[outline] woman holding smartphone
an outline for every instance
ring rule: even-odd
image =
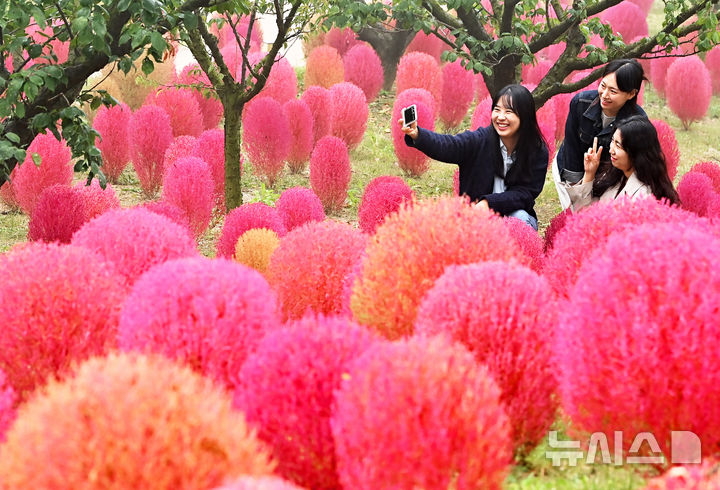
[[[467,195],[474,202],[488,207],[501,215],[516,217],[538,230],[537,217],[534,210],[534,202],[543,189],[548,159],[548,150],[537,123],[534,101],[529,91],[523,86],[514,84],[504,87],[492,99],[491,126],[454,135],[439,134],[417,126],[414,122],[403,128],[406,144],[421,151],[431,158],[442,162],[458,164],[459,168],[459,189],[461,195]]]

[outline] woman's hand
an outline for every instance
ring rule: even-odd
[[[419,132],[417,126],[418,125],[414,122],[411,123],[410,126],[403,126],[403,120],[402,118],[398,120],[398,124],[401,126],[401,130],[406,134],[409,135],[414,141],[418,136]]]
[[[584,155],[584,174],[583,183],[593,182],[600,162],[600,158],[603,148],[603,146],[597,147],[597,137],[595,137],[593,141],[593,147],[588,149],[588,150]]]

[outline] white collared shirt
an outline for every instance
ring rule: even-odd
[[[500,145],[501,155],[503,159],[504,167],[504,174],[506,177],[510,168],[514,162],[514,154],[508,155],[507,149],[501,139],[499,143]],[[505,192],[506,190],[505,179],[497,176],[494,177],[493,194]]]

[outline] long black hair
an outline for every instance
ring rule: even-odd
[[[668,174],[666,160],[658,139],[657,132],[653,124],[644,116],[635,115],[623,120],[617,125],[617,129],[620,133],[622,140],[622,146],[632,164],[638,179],[644,184],[650,186],[653,195],[658,199],[665,199],[675,204],[679,203],[679,197],[673,186]],[[600,197],[607,189],[620,183],[625,186],[626,178],[623,171],[609,164],[605,168],[599,178],[596,178],[593,184],[593,196]]]
[[[515,161],[506,175],[499,145],[499,136],[495,130],[491,131],[491,136],[496,142],[490,146],[496,150],[495,159],[495,174],[505,179],[508,184],[514,185],[529,182],[531,174],[533,156],[547,146],[538,125],[534,100],[529,90],[518,83],[504,86],[492,99],[491,111],[501,102],[518,116],[520,123],[517,142],[515,149]]]
[[[610,74],[615,73],[618,89],[627,93],[637,90],[634,96],[625,103],[634,106],[637,101],[637,96],[640,90],[643,80],[647,80],[645,76],[643,67],[636,59],[618,59],[610,62],[605,66],[601,76],[603,78]]]

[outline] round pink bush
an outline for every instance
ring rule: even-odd
[[[343,140],[347,146],[350,151],[358,146],[362,140],[367,126],[369,111],[368,105],[364,94],[362,90],[354,84],[348,82],[344,82],[333,85],[330,89],[331,96],[333,100],[333,106],[332,127],[331,134]]]
[[[650,61],[650,80],[657,93],[662,97],[665,97],[666,81],[666,76],[671,65],[679,58],[675,57],[662,57],[658,58],[652,58]],[[679,54],[679,50],[673,49],[670,54]]]
[[[193,151],[196,146],[197,139],[195,136],[185,135],[175,137],[164,153],[163,161],[164,173],[168,171],[166,170],[175,163],[179,159],[191,156]]]
[[[109,182],[103,190],[98,180],[93,180],[89,186],[82,182],[76,184],[75,187],[84,197],[86,205],[86,219],[89,220],[104,213],[108,210],[121,207],[120,200]]]
[[[192,91],[186,88],[174,87],[170,87],[157,90],[149,94],[145,101],[145,105],[155,105],[165,110],[169,116],[173,134],[174,137],[188,135],[197,137],[204,129],[203,115],[200,110],[200,107]]]
[[[297,99],[292,99],[283,104],[283,112],[288,121],[292,140],[290,151],[287,160],[290,170],[294,173],[298,173],[304,170],[309,160],[313,145],[313,116],[308,106],[304,101]]]
[[[126,293],[123,279],[113,267],[96,254],[84,248],[65,245],[33,243],[18,247],[0,257],[0,314],[3,326],[0,336],[0,369],[6,376],[6,383],[15,393],[20,401],[25,400],[35,388],[45,383],[49,377],[64,375],[74,362],[96,355],[101,355],[114,346],[119,311]]]
[[[570,102],[574,94],[570,93],[564,93],[555,95],[550,99],[554,101],[556,120],[556,127],[555,140],[558,142],[563,141],[565,136],[565,129],[569,108]],[[551,158],[554,155],[550,154]]]
[[[256,97],[246,105],[243,117],[243,147],[256,173],[266,179],[271,187],[273,186],[283,169],[285,160],[291,149],[292,141],[288,119],[283,113],[282,105],[271,97]]]
[[[709,72],[700,58],[696,55],[677,59],[667,71],[665,93],[669,107],[681,121],[685,129],[689,128],[691,122],[702,119],[706,114],[709,107],[712,95],[712,84]]]
[[[101,152],[103,161],[102,170],[110,182],[116,182],[132,158],[132,149],[129,136],[129,128],[132,112],[126,104],[122,103],[111,107],[101,106],[98,111],[93,121],[93,127],[100,135],[96,142],[96,146]]]
[[[473,72],[464,68],[458,59],[454,62],[445,64],[442,69],[443,82],[439,106],[440,105],[439,116],[444,125],[449,128],[455,128],[462,122],[474,98],[474,76]]]
[[[304,81],[304,86],[308,87],[316,85],[329,89],[333,85],[344,81],[344,64],[341,56],[335,48],[327,45],[322,45],[313,49],[306,58],[306,69]]]
[[[435,101],[440,101],[442,96],[443,82],[442,70],[435,58],[431,55],[420,52],[411,52],[404,55],[400,60],[398,64],[396,78],[396,92],[399,94],[405,90],[411,88],[422,88],[428,90],[433,97]]]
[[[78,230],[87,221],[85,201],[82,194],[75,188],[65,185],[53,185],[42,191],[30,216],[28,227],[28,240],[35,241],[69,243],[74,232]]]
[[[716,46],[705,54],[705,64],[711,77],[714,95],[720,94],[720,46]]]
[[[336,49],[339,54],[343,57],[353,48],[361,43],[356,34],[351,28],[345,28],[341,29],[333,26],[325,35],[325,44],[326,44]]]
[[[15,419],[15,407],[17,402],[17,398],[14,390],[7,382],[5,374],[0,369],[0,445],[5,439],[5,433]]]
[[[362,89],[367,101],[370,102],[374,101],[383,86],[384,80],[384,73],[381,61],[374,49],[369,45],[362,43],[354,46],[343,56],[344,68],[344,78],[346,82],[352,83]]]
[[[473,488],[500,489],[507,474],[511,459],[510,426],[499,399],[500,391],[485,368],[477,365],[471,353],[459,344],[451,344],[442,337],[422,338],[393,342],[378,342],[369,347],[363,355],[353,362],[336,395],[336,408],[331,420],[340,482],[344,488],[363,489],[390,488]]]
[[[253,354],[249,355],[238,376],[239,383],[235,392],[235,407],[246,415],[248,422],[258,427],[258,437],[272,448],[274,457],[278,462],[277,474],[305,488],[320,489],[339,489],[335,458],[335,451],[330,421],[334,406],[333,394],[339,387],[350,361],[354,360],[376,341],[375,337],[366,329],[343,317],[308,316],[302,320],[288,324],[286,328],[268,333]]]
[[[600,15],[602,22],[610,25],[614,33],[620,34],[625,42],[628,43],[638,37],[644,37],[648,35],[647,13],[642,10],[641,7],[631,1],[625,1],[611,7],[603,11]]]
[[[118,345],[121,349],[160,354],[183,363],[231,389],[238,380],[238,373],[247,356],[254,351],[262,337],[279,326],[275,295],[263,277],[256,271],[232,261],[221,259],[212,260],[202,257],[195,257],[168,261],[147,272],[134,285],[123,306],[118,327]]]
[[[720,487],[720,479],[717,474],[717,469],[718,461],[713,457],[703,459],[702,464],[695,464],[693,463],[680,466],[672,466],[661,475],[650,479],[647,486],[642,490],[683,490],[687,489],[708,490],[718,490]]]
[[[393,105],[390,128],[393,141],[393,146],[395,154],[398,159],[398,166],[408,175],[419,177],[429,169],[430,163],[429,157],[420,151],[407,145],[405,141],[405,135],[397,121],[402,118],[402,108],[415,103],[419,127],[431,130],[435,130],[435,117],[434,106],[428,106],[422,95],[432,99],[428,92],[423,89],[409,89],[399,94]],[[418,94],[422,97],[412,97]]]
[[[164,201],[151,201],[138,206],[142,208],[170,219],[173,222],[187,229],[190,234],[190,226],[186,213],[175,205]]]
[[[556,327],[554,299],[546,280],[525,267],[501,262],[485,263],[448,267],[427,293],[419,307],[415,327],[416,335],[446,334],[454,341],[463,343],[473,354],[477,362],[486,366],[501,390],[500,399],[510,420],[514,448],[518,453],[526,454],[541,440],[555,419],[557,404],[555,393],[557,385],[552,364],[553,332]]]
[[[491,123],[492,103],[492,99],[488,96],[477,104],[471,120],[471,129],[474,130],[481,127],[488,127]]]
[[[702,217],[708,216],[708,211],[712,208],[711,203],[718,198],[717,193],[713,187],[713,183],[710,177],[702,172],[692,170],[683,175],[679,182],[677,189],[678,195],[681,201],[681,207]]]
[[[381,176],[375,178],[365,187],[361,201],[358,210],[358,224],[360,229],[367,234],[373,234],[375,230],[383,221],[387,215],[397,211],[403,203],[414,199],[414,192],[402,178],[394,176]]]
[[[288,231],[292,230],[308,222],[322,221],[326,218],[322,203],[315,193],[310,189],[303,187],[294,187],[284,191],[275,203],[275,207],[285,226]]]
[[[691,167],[690,171],[694,171],[703,173],[709,177],[712,181],[712,185],[715,191],[720,193],[720,166],[717,162],[703,161],[695,164]]]
[[[243,46],[248,36],[248,30],[250,33],[250,53],[261,50],[263,39],[263,33],[260,22],[256,19],[250,30],[250,18],[247,14],[240,17],[234,15],[231,22],[236,26],[233,32],[233,25],[227,22],[223,23],[219,30],[216,22],[212,26],[212,32],[218,37],[219,45],[222,49],[228,46],[238,48],[237,40],[234,33],[237,33]]]
[[[281,478],[273,476],[265,476],[263,477],[242,477],[229,483],[226,483],[220,487],[216,487],[215,490],[302,490],[301,488]]]
[[[324,209],[328,212],[337,212],[343,207],[351,178],[351,171],[350,160],[347,147],[343,140],[334,136],[325,136],[317,142],[310,158],[310,182],[312,189],[322,202]]]
[[[277,233],[278,237],[283,237],[287,231],[282,219],[276,209],[260,202],[254,203],[244,204],[234,209],[227,215],[219,238],[217,244],[217,255],[221,257],[230,258],[234,257],[236,243],[242,234],[249,229],[258,228],[266,228]]]
[[[215,204],[218,210],[223,213],[225,212],[225,142],[224,144],[225,135],[224,130],[220,129],[212,129],[204,131],[197,139],[191,155],[202,158],[209,166],[213,177],[214,187]],[[242,154],[238,163],[242,172]]]
[[[298,89],[297,84],[297,77],[294,69],[286,57],[276,59],[272,66],[265,85],[257,96],[264,97],[270,97],[276,100],[281,104],[285,103],[296,98]],[[248,58],[251,64],[255,66],[260,63],[266,55],[264,52],[252,53]]]
[[[411,88],[398,93],[396,99],[395,104],[402,108],[414,104],[421,103],[427,107],[433,118],[433,123],[432,127],[434,127],[434,121],[437,114],[437,107],[438,107],[434,98],[427,90],[420,88]],[[392,127],[397,125],[398,118],[392,121],[390,125]]]
[[[629,0],[633,3],[639,7],[645,16],[647,16],[647,15],[651,9],[654,2],[654,0]]]
[[[14,196],[20,208],[27,214],[31,214],[42,191],[46,188],[56,184],[70,185],[73,177],[73,167],[71,163],[71,151],[64,140],[58,141],[52,133],[46,132],[36,136],[28,147],[26,156],[22,164],[17,166],[11,184]],[[39,166],[35,164],[33,158],[34,153],[41,157]]]
[[[433,33],[427,34],[421,31],[418,31],[406,49],[405,53],[419,52],[430,55],[437,63],[441,62],[442,53],[450,48],[445,42]]]
[[[32,62],[40,64],[61,64],[67,61],[69,53],[69,41],[61,41],[55,38],[46,45],[48,39],[53,37],[53,25],[47,25],[44,29],[41,29],[34,19],[30,19],[30,24],[25,30],[34,43],[45,45],[42,51],[42,57],[36,58],[25,66],[31,66]],[[57,29],[59,24],[59,19],[54,22]]]
[[[539,59],[535,64],[525,65],[522,66],[522,81],[523,85],[532,85],[537,86],[549,71],[555,63],[548,60]]]
[[[652,433],[664,454],[669,457],[671,430],[686,430],[695,433],[702,440],[702,456],[714,455],[720,441],[720,405],[714,402],[720,377],[720,364],[715,341],[720,332],[720,270],[715,266],[720,247],[718,236],[687,222],[650,224],[629,229],[610,237],[600,252],[585,263],[557,322],[556,351],[562,353],[556,360],[563,407],[576,429],[583,432],[604,432],[611,441],[614,431],[623,431],[623,448],[627,452],[635,434],[645,431]]]
[[[332,129],[332,123],[334,110],[333,99],[328,89],[320,86],[311,86],[307,87],[301,98],[308,105],[313,117],[313,148],[319,139],[330,134]]]
[[[222,104],[215,94],[209,79],[197,63],[192,63],[185,66],[177,78],[176,83],[187,86],[192,85],[192,87],[183,87],[191,90],[201,112],[203,123],[203,129],[207,130],[217,128],[223,115],[223,109]]]
[[[132,162],[141,187],[146,197],[153,196],[158,190],[162,181],[163,169],[163,159],[166,150],[173,140],[173,133],[169,117],[166,111],[160,107],[153,105],[146,105],[134,112],[130,122],[130,138],[133,149],[133,158]]]
[[[188,156],[179,158],[167,168],[163,181],[163,200],[175,205],[183,211],[187,217],[191,232],[196,238],[203,234],[209,225],[214,204],[214,184],[211,171],[207,163],[197,157]]]
[[[281,241],[271,257],[267,275],[268,281],[277,293],[284,319],[299,319],[309,311],[318,314],[337,314],[342,312],[344,279],[352,270],[364,251],[366,240],[360,231],[344,223],[333,221],[323,221],[306,224],[289,232]]]
[[[558,233],[574,215],[571,209],[567,208],[552,218],[548,226],[545,231],[544,238],[544,250],[546,254],[553,248],[554,241]]]
[[[489,90],[488,90],[482,73],[475,74],[475,91],[476,97],[475,97],[477,101],[481,101],[486,98],[490,96]]]
[[[96,252],[107,261],[114,264],[130,286],[143,273],[156,265],[171,259],[198,255],[195,245],[188,229],[173,222],[168,218],[141,208],[111,210],[87,223],[73,235],[72,244],[85,247]]]
[[[503,218],[503,222],[513,238],[520,248],[530,260],[530,268],[535,272],[540,273],[542,268],[544,257],[544,242],[542,237],[531,227],[521,220],[509,216]]]
[[[651,120],[657,132],[660,145],[666,159],[668,175],[672,181],[675,178],[680,159],[680,153],[678,144],[674,131],[666,121],[657,119]]]

